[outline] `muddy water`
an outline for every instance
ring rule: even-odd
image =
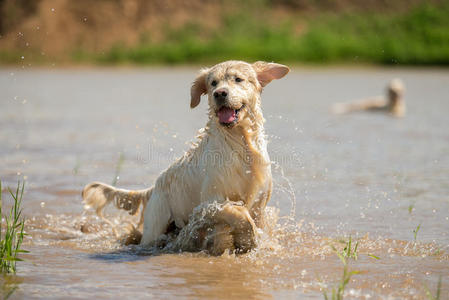
[[[14,289],[11,298],[147,298],[300,298],[323,299],[322,290],[327,289],[329,294],[342,277],[343,265],[332,248],[343,249],[342,240],[358,241],[357,260],[348,258],[348,270],[360,272],[353,275],[345,291],[347,298],[368,299],[425,299],[426,286],[435,296],[439,277],[442,278],[441,299],[449,299],[449,72],[443,70],[379,69],[364,70],[332,69],[305,70],[297,68],[285,78],[266,87],[263,97],[270,154],[273,161],[274,191],[269,210],[270,222],[255,251],[239,256],[210,257],[204,254],[164,254],[155,250],[121,246],[108,226],[89,213],[83,213],[80,192],[85,184],[95,180],[111,183],[115,180],[120,187],[136,188],[150,186],[159,173],[187,148],[196,133],[206,122],[206,102],[193,110],[189,110],[189,88],[196,69],[170,69],[28,70],[0,69],[0,177],[4,185],[14,186],[19,178],[26,180],[26,192],[23,199],[28,234],[23,248],[31,251],[18,266],[18,276],[2,278],[2,294]],[[400,76],[406,84],[407,118],[399,120],[380,114],[361,113],[343,116],[329,114],[329,106],[334,102],[381,94],[387,81]],[[110,209],[108,215],[120,228],[130,221],[130,217]],[[420,224],[416,239],[413,231]]]

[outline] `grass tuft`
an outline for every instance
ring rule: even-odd
[[[345,258],[352,258],[355,260],[357,260],[358,256],[357,254],[357,250],[359,243],[357,240],[353,249],[352,246],[352,237],[350,236],[348,241],[347,241],[344,250],[343,248],[342,256],[343,254]]]
[[[333,287],[330,295],[328,295],[327,290],[323,290],[323,295],[325,300],[330,300],[328,299],[337,300],[342,300],[344,296],[344,292],[352,277],[352,276],[361,273],[358,271],[350,271],[348,265],[348,258],[352,258],[356,260],[357,258],[357,253],[358,243],[357,241],[353,249],[352,246],[352,238],[350,237],[344,249],[340,251],[333,246],[331,246],[334,251],[342,262],[344,267],[342,275],[340,280],[337,285]]]
[[[323,295],[326,300],[332,299],[333,300],[342,300],[344,297],[344,293],[345,289],[349,282],[352,276],[357,274],[360,272],[358,271],[350,271],[349,272],[348,267],[345,263],[342,276],[337,286],[332,288],[332,293],[331,291],[330,298],[326,291],[323,292]]]
[[[17,256],[21,253],[28,253],[28,251],[20,249],[25,235],[24,230],[24,219],[22,216],[22,210],[21,206],[24,189],[24,184],[19,181],[15,192],[8,188],[10,194],[14,201],[12,206],[9,215],[2,216],[2,186],[0,180],[0,214],[1,218],[0,231],[0,258],[1,256],[0,268],[2,273],[16,273],[16,265],[17,261],[23,261]]]
[[[420,223],[413,231],[414,236],[414,240],[415,244],[417,240],[417,235],[420,229],[421,225]]]

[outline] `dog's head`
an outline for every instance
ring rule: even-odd
[[[274,63],[258,62],[251,64],[241,61],[227,61],[206,69],[203,69],[193,83],[191,90],[191,108],[196,107],[200,101],[201,95],[208,94],[210,117],[214,119],[221,125],[231,128],[238,124],[247,117],[260,115],[260,95],[262,88],[274,79],[278,79],[284,76],[289,72],[289,68],[283,65]]]

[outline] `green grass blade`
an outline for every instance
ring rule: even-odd
[[[22,209],[21,207],[25,184],[18,181],[17,187],[14,191],[8,188],[9,193],[14,202],[9,212],[9,215],[3,216],[1,208],[1,191],[0,194],[0,213],[2,224],[4,221],[4,232],[2,229],[0,236],[0,256],[1,260],[0,265],[0,270],[4,273],[16,273],[16,262],[24,260],[20,258],[19,259],[18,254],[23,253],[28,253],[28,251],[20,249],[23,241],[24,234],[24,227],[25,221],[22,216]],[[0,192],[1,190],[1,181],[0,183]]]
[[[30,253],[30,251],[21,249],[16,250],[17,253]]]

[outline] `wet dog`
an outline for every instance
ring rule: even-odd
[[[102,183],[94,182],[85,187],[82,193],[85,208],[94,208],[99,215],[112,225],[102,214],[103,208],[109,203],[114,203],[117,208],[124,209],[135,215],[142,204],[140,221],[127,241],[145,246],[155,245],[164,234],[177,230],[177,238],[173,245],[177,250],[194,251],[204,250],[215,255],[221,255],[226,249],[239,252],[246,252],[254,247],[258,228],[264,227],[264,210],[270,198],[272,186],[271,163],[268,155],[264,129],[264,120],[261,107],[261,93],[263,88],[274,79],[280,79],[289,72],[289,68],[281,64],[261,62],[251,64],[241,61],[227,61],[200,71],[191,88],[191,98],[190,107],[194,108],[199,104],[202,95],[207,94],[209,107],[209,120],[199,136],[196,144],[158,177],[153,187],[147,189],[134,191],[119,189]]]
[[[338,114],[342,114],[357,111],[362,111],[364,110],[369,111],[386,112],[390,114],[395,117],[404,117],[406,109],[404,97],[404,85],[400,79],[393,79],[387,87],[387,94],[385,98],[381,96],[377,97],[369,98],[347,103],[337,103],[333,105],[332,109],[333,113]]]

